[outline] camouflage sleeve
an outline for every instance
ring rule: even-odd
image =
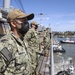
[[[4,72],[6,68],[6,65],[4,60],[1,55],[0,53],[0,73]]]
[[[44,37],[46,37],[46,31],[44,34]]]
[[[6,69],[6,65],[4,59],[1,54],[0,52],[0,72],[0,73],[4,71]],[[4,45],[0,43],[0,51],[2,50],[3,46]]]
[[[5,38],[3,36],[0,40],[0,73],[6,70],[6,68],[9,63],[10,58],[10,54],[7,53],[9,53],[8,48],[9,47],[7,42],[9,41]],[[9,56],[9,57],[8,58],[8,56]],[[7,60],[8,60],[8,61],[7,62]]]
[[[25,36],[25,38],[28,42],[32,37],[32,31],[28,31]]]

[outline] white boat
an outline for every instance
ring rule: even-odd
[[[66,38],[66,40],[62,40],[59,42],[63,43],[74,44],[75,44],[75,41],[71,40],[70,38]]]

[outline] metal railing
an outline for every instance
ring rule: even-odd
[[[53,34],[51,32],[51,46],[50,59],[51,67],[50,72],[51,74],[49,75],[54,75],[54,61],[53,48]]]

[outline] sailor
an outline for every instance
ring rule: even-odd
[[[33,13],[29,14],[27,14],[18,9],[14,9],[10,12],[9,13],[7,17],[7,20],[11,28],[11,31],[9,32],[10,33],[4,36],[0,39],[0,75],[32,75],[33,70],[32,72],[31,58],[29,53],[28,52],[28,48],[27,50],[28,46],[27,42],[24,40],[24,35],[26,34],[29,29],[29,24],[28,20],[30,20],[34,18],[34,14]]]
[[[44,49],[45,55],[48,55],[48,51],[50,47],[51,42],[50,37],[50,33],[49,28],[46,28],[45,33],[44,31],[44,36],[43,40],[44,44]]]
[[[39,73],[37,72],[36,71],[36,70],[38,63],[38,54],[37,54],[39,51],[40,50],[39,45],[40,44],[39,41],[39,37],[37,29],[38,27],[38,23],[36,21],[32,21],[30,25],[31,27],[27,33],[26,32],[25,38],[28,42],[28,44],[30,48],[31,51],[28,52],[32,52],[29,54],[31,54],[32,60],[32,64],[35,71],[35,72],[35,73]],[[38,75],[39,75],[39,74],[35,74]]]

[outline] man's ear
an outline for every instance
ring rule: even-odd
[[[12,21],[10,22],[13,27],[16,27],[16,22]]]

